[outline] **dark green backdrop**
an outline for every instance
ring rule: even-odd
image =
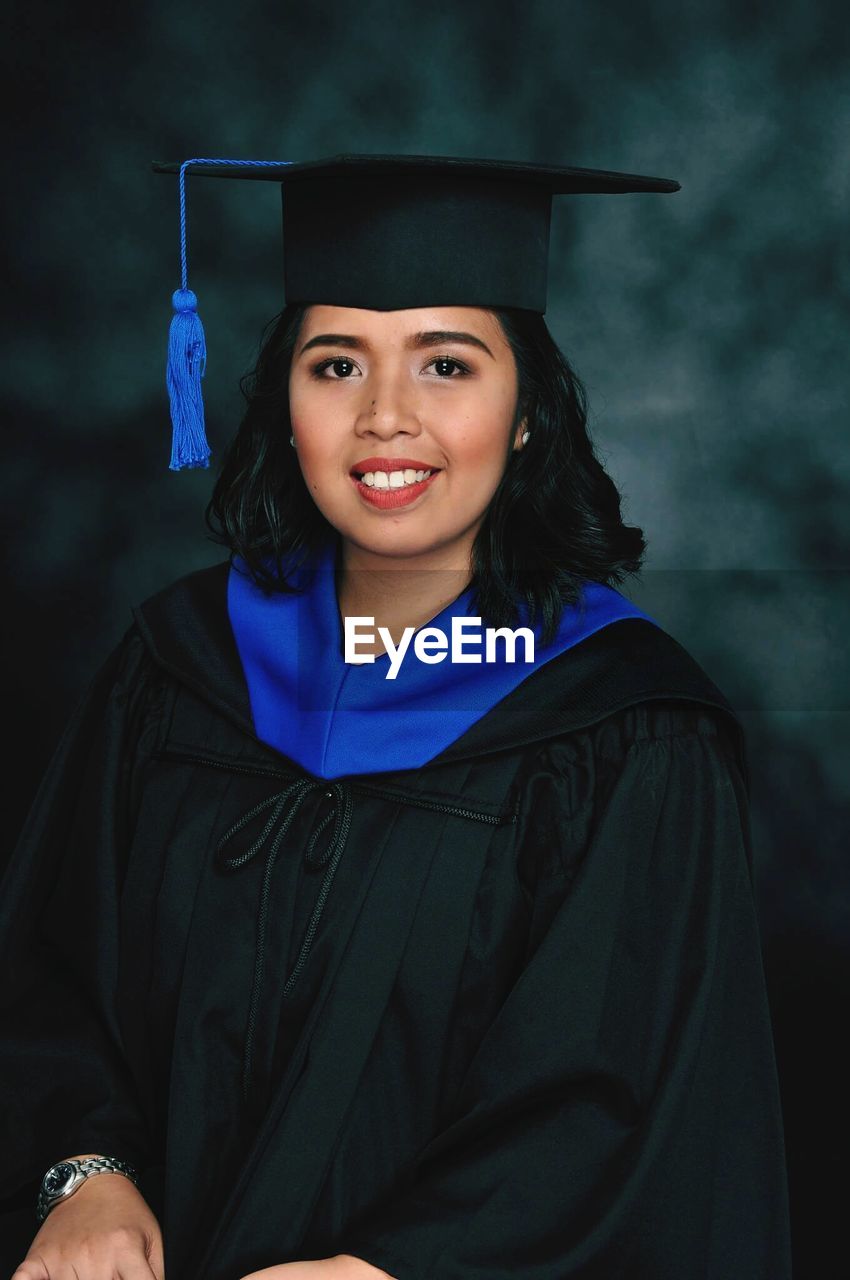
[[[5,167],[8,273],[4,392],[7,428],[3,487],[6,625],[7,832],[17,828],[73,701],[128,622],[130,605],[174,577],[222,556],[205,538],[201,516],[214,472],[171,474],[164,355],[172,289],[179,283],[176,181],[150,174],[150,160],[210,156],[306,160],[345,151],[420,152],[586,165],[678,178],[677,196],[578,197],[558,201],[552,225],[549,325],[589,389],[593,438],[651,546],[646,573],[626,590],[693,652],[741,712],[749,733],[762,930],[786,1117],[798,1279],[838,1274],[840,1099],[848,1077],[833,1030],[847,1019],[848,883],[850,536],[847,428],[848,19],[838,1],[598,3],[548,0],[446,6],[355,0],[350,5],[293,3],[85,6],[36,2],[7,6],[4,79],[16,105]],[[239,419],[238,377],[251,365],[262,326],[282,306],[277,185],[190,181],[191,272],[210,346],[205,388],[209,433],[217,458]]]

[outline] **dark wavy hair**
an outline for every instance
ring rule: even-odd
[[[564,606],[577,603],[583,578],[610,586],[639,571],[647,546],[641,529],[622,523],[620,493],[596,456],[588,433],[585,390],[553,339],[541,314],[519,309],[493,309],[517,362],[518,386],[515,426],[526,416],[530,438],[522,450],[513,450],[513,432],[508,443],[504,472],[472,547],[472,583],[475,612],[487,626],[517,626],[519,599],[527,604],[531,626],[542,618],[541,643],[554,638]],[[243,560],[254,581],[266,592],[295,590],[285,576],[336,532],[318,509],[305,486],[295,451],[290,447],[289,372],[306,305],[291,305],[266,326],[255,368],[239,382],[248,405],[238,432],[226,452],[205,516],[213,540]]]

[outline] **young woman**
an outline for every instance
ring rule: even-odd
[[[310,212],[286,243],[305,276],[287,275],[287,306],[262,346],[242,425],[225,459],[207,515],[230,560],[180,580],[141,606],[123,642],[102,669],[59,749],[3,886],[7,1040],[3,1055],[4,1195],[40,1187],[41,1222],[14,1280],[191,1277],[198,1280],[318,1280],[348,1277],[657,1280],[690,1276],[777,1280],[790,1274],[782,1126],[753,892],[743,736],[731,707],[689,654],[612,586],[641,566],[644,537],[621,521],[619,496],[588,439],[582,390],[525,287],[529,261],[509,285],[498,227],[471,216],[483,203],[509,221],[528,214],[515,186],[553,181],[554,171],[459,173],[447,161],[416,176],[393,157],[373,172],[345,163],[284,186],[292,219]],[[348,213],[343,245],[321,228],[335,181]],[[446,254],[446,218],[467,236]],[[375,268],[375,220],[389,267]]]

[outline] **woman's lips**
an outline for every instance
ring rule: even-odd
[[[379,509],[395,509],[408,505],[422,495],[431,483],[440,475],[442,471],[434,471],[420,482],[395,488],[377,488],[373,486],[368,486],[355,476],[350,477],[362,498],[372,506]]]

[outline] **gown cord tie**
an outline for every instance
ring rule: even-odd
[[[286,833],[303,801],[317,790],[324,790],[325,796],[334,802],[332,808],[313,830],[304,855],[305,866],[311,870],[327,867],[295,965],[283,989],[284,999],[290,994],[307,960],[351,826],[353,803],[350,789],[342,782],[301,778],[263,800],[242,815],[223,835],[216,846],[215,853],[223,866],[229,869],[239,869],[266,849],[266,862],[259,905],[254,972],[243,1059],[242,1084],[243,1097],[247,1099],[250,1088],[254,1037],[263,979],[266,927],[270,897],[272,871]],[[267,811],[269,815],[261,831],[247,850],[233,857],[221,858],[222,851],[232,838]],[[325,847],[317,853],[315,844],[332,820],[334,827]]]

